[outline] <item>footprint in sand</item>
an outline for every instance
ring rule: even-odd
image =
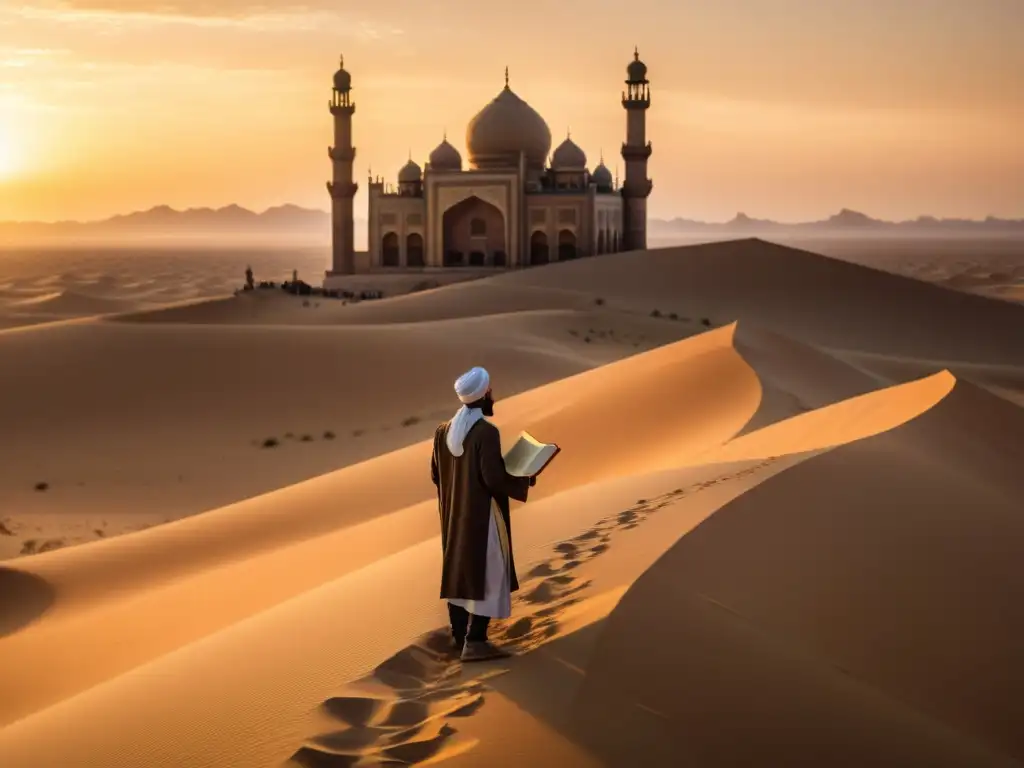
[[[492,668],[468,680],[463,677],[463,666],[452,654],[447,630],[438,630],[382,663],[371,675],[354,684],[347,693],[324,701],[320,710],[337,728],[312,738],[289,758],[290,765],[306,768],[343,768],[373,765],[417,765],[436,762],[472,749],[476,742],[461,735],[450,722],[469,715],[484,705],[487,691],[486,679],[505,670]],[[614,531],[636,528],[656,511],[675,502],[680,497],[744,475],[736,474],[678,489],[653,499],[640,499],[633,507],[612,515],[572,539],[553,546],[554,558],[534,565],[527,574],[521,589],[513,598],[515,620],[495,622],[493,636],[515,653],[528,653],[559,634],[561,616],[568,607],[578,603],[592,583],[570,574],[586,559],[600,556],[610,548]],[[742,472],[751,473],[775,461],[771,459]]]
[[[561,542],[554,547],[555,551],[568,557],[571,557],[575,555],[578,549],[576,545],[568,541],[566,542]]]
[[[487,687],[482,680],[501,671],[492,670],[469,680],[458,679],[462,664],[449,654],[447,632],[438,631],[428,636],[420,644],[408,647],[383,663],[370,675],[352,686],[351,694],[332,697],[321,704],[321,713],[340,727],[312,737],[290,757],[288,764],[305,768],[343,768],[370,765],[414,765],[441,760],[471,749],[476,742],[462,737],[448,721],[473,714],[484,704]]]
[[[624,525],[633,522],[637,519],[637,513],[633,510],[626,510],[618,514],[617,519],[618,523]]]

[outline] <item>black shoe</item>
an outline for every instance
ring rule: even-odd
[[[467,640],[461,654],[461,660],[464,662],[474,662],[498,659],[509,658],[511,654],[486,640],[482,641],[475,641]]]

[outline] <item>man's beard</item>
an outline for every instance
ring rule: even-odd
[[[494,406],[494,401],[491,395],[484,396],[485,397],[468,404],[467,407],[471,409],[480,409],[484,416],[490,417],[493,416]]]

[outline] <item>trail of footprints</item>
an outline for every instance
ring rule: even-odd
[[[472,749],[476,741],[463,736],[452,723],[477,711],[485,702],[486,680],[508,671],[490,664],[474,665],[472,676],[467,677],[450,642],[447,627],[432,632],[379,665],[371,674],[347,687],[346,693],[323,701],[319,710],[337,727],[312,738],[293,754],[288,764],[312,768],[366,768],[370,766],[403,765],[414,766],[443,759]],[[718,484],[753,474],[777,460],[774,456],[748,468],[647,499],[641,499],[627,509],[599,520],[592,528],[553,547],[552,556],[529,570],[513,600],[513,618],[492,623],[491,638],[517,655],[537,649],[559,632],[559,618],[569,606],[581,601],[591,582],[572,574],[580,565],[607,552],[616,531],[635,529],[651,515],[681,498]]]

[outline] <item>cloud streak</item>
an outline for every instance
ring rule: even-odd
[[[322,12],[336,7],[336,3],[322,2],[293,2],[286,0],[259,3],[248,0],[141,0],[60,0],[62,1],[26,3],[23,7],[32,11],[68,14],[85,14],[94,15],[111,14],[119,16],[156,16],[190,18],[212,20],[235,20],[261,16],[298,15],[313,12]]]

